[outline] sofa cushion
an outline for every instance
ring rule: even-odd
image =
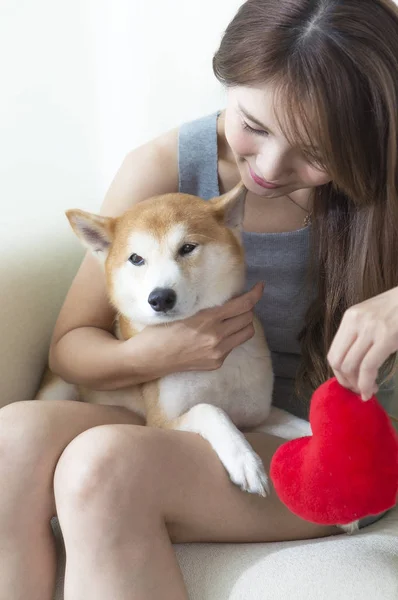
[[[177,544],[175,548],[188,590],[190,600],[293,600],[396,600],[398,596],[398,509],[394,509],[382,519],[350,536],[346,534],[320,539],[279,543],[235,544]],[[60,559],[58,568],[56,600],[63,600],[64,550],[58,521],[53,518],[53,527],[56,534],[58,552]]]

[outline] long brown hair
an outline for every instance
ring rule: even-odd
[[[317,162],[320,147],[323,165],[334,182],[315,189],[312,232],[313,258],[310,275],[316,286],[318,296],[309,307],[301,333],[302,361],[296,380],[296,391],[304,397],[333,374],[326,357],[345,311],[352,306],[398,285],[398,7],[390,0],[248,0],[240,9],[228,27],[213,60],[214,75],[226,86],[256,86],[269,82],[275,84],[280,124],[289,140],[309,146],[308,159]],[[387,379],[391,374],[396,355],[391,355],[383,366],[382,373]]]

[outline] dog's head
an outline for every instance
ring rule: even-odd
[[[132,323],[147,325],[187,318],[202,309],[221,304],[243,290],[245,276],[244,259],[241,235],[246,189],[241,183],[228,193],[208,201],[186,194],[169,194],[152,198],[138,203],[118,218],[105,217],[75,209],[65,212],[74,231],[84,245],[89,248],[104,266],[109,297],[116,310]]]

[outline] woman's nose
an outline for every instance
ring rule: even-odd
[[[258,175],[267,181],[273,183],[283,183],[286,178],[291,174],[294,169],[291,155],[288,150],[284,151],[279,149],[271,149],[269,148],[263,153],[257,156],[256,165],[258,169]]]

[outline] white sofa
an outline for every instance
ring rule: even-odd
[[[398,600],[398,510],[396,509],[380,521],[351,536],[343,535],[327,539],[287,543],[251,544],[206,544],[176,545],[176,551],[189,591],[189,598],[195,600]],[[3,404],[33,397],[41,372],[46,360],[50,334],[63,297],[81,258],[80,249],[72,234],[34,237],[34,226],[21,231],[15,220],[15,230],[4,231],[4,235],[19,240],[3,265],[0,301],[0,338],[2,343],[0,369],[0,397]],[[57,521],[52,522],[58,539],[59,564],[56,600],[62,600],[62,586],[64,570],[64,558],[62,540]]]

